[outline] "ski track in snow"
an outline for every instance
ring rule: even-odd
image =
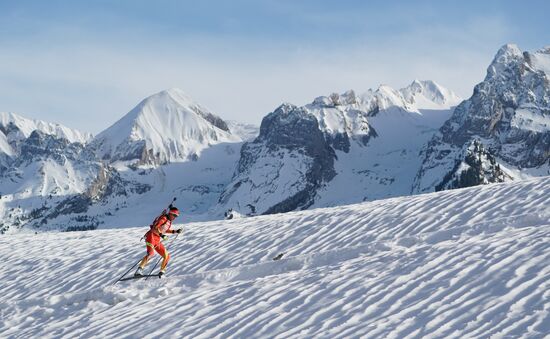
[[[542,338],[550,334],[550,176],[533,180],[376,201],[354,205],[235,220],[184,224],[184,233],[168,245],[172,258],[166,278],[112,283],[144,254],[144,243],[138,240],[147,227],[67,233],[21,234],[0,237],[0,255],[5,259],[0,286],[0,338],[57,337],[112,337],[131,338],[154,336],[211,338],[216,337],[332,338],[487,337]],[[283,251],[285,256],[277,262],[270,259]]]

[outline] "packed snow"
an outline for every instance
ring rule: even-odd
[[[0,282],[0,337],[112,337],[123,338],[168,336],[172,337],[317,338],[500,337],[543,338],[550,332],[550,176],[532,180],[381,200],[353,205],[250,218],[202,223],[186,223],[184,214],[180,219],[183,234],[166,242],[172,257],[166,278],[113,283],[144,255],[145,245],[139,240],[148,227],[67,233],[24,233],[0,236],[0,254],[5,261]],[[282,254],[280,261],[271,259]]]

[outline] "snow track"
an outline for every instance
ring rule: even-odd
[[[396,338],[419,337],[512,337],[543,338],[550,332],[550,176],[534,180],[377,201],[347,206],[236,220],[185,224],[185,231],[169,248],[173,258],[166,278],[120,282],[113,286],[113,282],[144,254],[144,244],[138,240],[146,228],[26,235],[0,236],[0,253],[5,260],[0,285],[0,337],[135,337],[167,335],[171,337],[275,337],[279,338],[298,337],[335,338],[341,337]],[[280,261],[273,261],[272,257],[282,252],[286,253]]]

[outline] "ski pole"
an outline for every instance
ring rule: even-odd
[[[116,281],[115,282],[113,285],[114,285],[127,275],[131,270],[135,268],[135,266],[137,266],[141,260],[137,262],[127,271]]]
[[[151,276],[154,270],[157,266],[159,262],[160,262],[162,258],[159,258],[152,269],[151,270],[149,274],[145,279],[146,280]],[[180,233],[178,233],[175,238],[171,239],[169,243],[166,246],[166,252],[168,251],[168,247],[177,239]]]

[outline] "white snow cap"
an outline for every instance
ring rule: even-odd
[[[92,139],[92,134],[83,132],[55,123],[51,123],[39,120],[29,119],[14,113],[8,112],[0,112],[0,125],[6,127],[10,124],[15,125],[23,134],[25,138],[29,137],[32,132],[36,130],[43,132],[43,133],[66,139],[70,142],[74,142],[85,143]]]
[[[152,152],[162,162],[184,161],[190,156],[199,154],[203,149],[220,142],[235,142],[241,139],[231,134],[223,120],[195,102],[180,89],[172,88],[153,95],[145,99],[126,115],[95,138],[93,143],[99,146],[98,150],[100,155],[113,159],[119,159],[126,158],[130,149],[129,145],[144,140],[146,149]]]
[[[439,109],[445,107],[450,107],[458,105],[463,100],[452,91],[431,80],[415,80],[408,86],[400,90],[399,91],[407,103],[418,109],[431,109],[429,108]]]
[[[490,78],[507,76],[511,68],[515,65],[520,65],[522,64],[526,66],[526,70],[536,72],[541,71],[547,75],[550,75],[550,46],[547,46],[535,52],[522,52],[516,44],[506,44],[500,48],[488,69],[487,70],[487,75],[486,79]]]
[[[317,97],[309,106],[330,106],[336,103],[340,105],[356,105],[356,107],[367,111],[376,106],[380,109],[387,109],[391,107],[401,107],[408,111],[417,111],[421,109],[448,109],[459,104],[463,99],[450,90],[431,80],[414,80],[410,85],[404,88],[397,90],[388,85],[382,84],[375,90],[370,89],[357,97],[354,91],[350,90],[341,95],[335,94],[328,96]]]
[[[514,44],[506,44],[499,49],[487,71],[487,78],[492,78],[500,75],[505,73],[510,68],[512,64],[521,63],[524,61],[523,52]]]
[[[463,99],[450,90],[431,80],[414,80],[410,85],[402,89],[396,90],[387,85],[382,85],[375,91],[370,90],[361,96],[362,102],[367,103],[375,99],[380,109],[387,109],[393,106],[404,108],[408,111],[418,111],[422,109],[448,109],[459,104]]]

